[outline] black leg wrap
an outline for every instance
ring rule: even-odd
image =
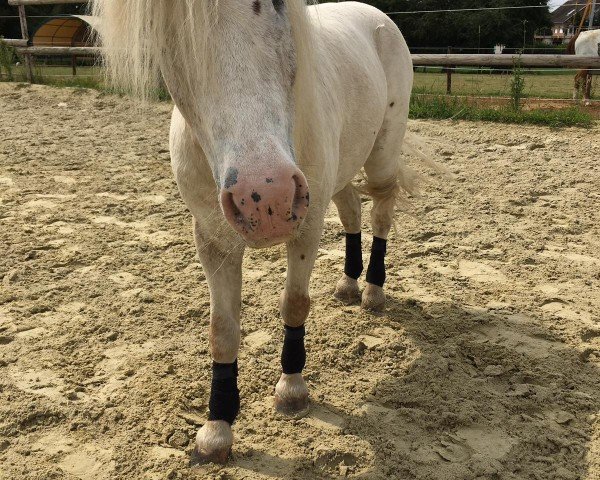
[[[222,364],[214,362],[212,367],[213,373],[209,406],[209,420],[222,420],[232,425],[239,411],[240,405],[240,399],[239,390],[237,386],[238,366],[237,360],[231,364]]]
[[[294,374],[301,373],[306,363],[306,352],[304,343],[305,329],[304,325],[297,327],[290,327],[286,325],[284,328],[285,333],[284,342],[281,358],[282,371],[286,374]]]
[[[367,282],[374,285],[382,287],[384,286],[386,276],[385,271],[385,260],[387,240],[376,237],[374,237],[373,240],[369,265],[366,277]]]
[[[344,272],[349,277],[355,280],[359,278],[363,270],[361,233],[360,232],[356,234],[350,234],[346,233],[346,243],[345,266]]]

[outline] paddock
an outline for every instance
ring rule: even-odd
[[[598,312],[600,292],[600,202],[599,129],[562,129],[461,122],[411,122],[410,130],[424,136],[439,158],[457,177],[452,183],[425,174],[422,198],[413,199],[412,214],[397,214],[397,231],[390,240],[388,307],[380,317],[336,303],[331,293],[343,267],[343,230],[331,208],[312,284],[314,306],[308,322],[306,378],[312,393],[312,411],[306,418],[293,421],[277,416],[272,407],[273,386],[279,376],[280,322],[276,305],[286,267],[282,248],[248,252],[245,263],[240,363],[243,409],[234,429],[237,440],[234,456],[228,467],[187,468],[194,435],[206,417],[210,373],[207,335],[208,293],[190,236],[190,216],[180,198],[170,171],[167,138],[171,105],[164,101],[141,111],[129,100],[96,91],[2,83],[0,87],[0,249],[0,466],[0,479],[219,478],[237,479],[394,478],[485,478],[594,479],[600,477],[600,333]]]

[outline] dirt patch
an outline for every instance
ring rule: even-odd
[[[282,337],[277,305],[286,268],[282,248],[248,252],[243,301],[243,343],[240,356],[241,415],[235,426],[236,446],[230,465],[188,470],[187,461],[195,433],[206,418],[210,367],[207,344],[208,294],[202,272],[196,261],[189,217],[171,177],[167,143],[170,105],[159,104],[140,114],[128,100],[91,91],[0,85],[0,409],[0,479],[130,479],[134,478],[303,479],[350,477],[370,479],[600,479],[600,327],[599,323],[600,261],[600,131],[448,122],[414,122],[411,129],[425,136],[457,178],[454,184],[431,179],[422,198],[414,201],[416,216],[398,215],[399,227],[389,244],[388,305],[384,316],[369,315],[356,306],[342,308],[331,295],[342,268],[343,234],[334,210],[330,210],[312,285],[313,307],[308,327],[306,376],[314,407],[309,417],[293,422],[277,416],[272,408]],[[371,204],[365,201],[365,222]]]

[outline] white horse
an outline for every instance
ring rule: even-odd
[[[101,17],[105,59],[111,79],[145,97],[164,80],[176,106],[173,112],[170,143],[173,170],[182,196],[193,216],[193,228],[199,256],[209,284],[211,301],[210,334],[213,376],[209,419],[196,435],[195,460],[225,462],[233,445],[232,425],[238,412],[237,361],[240,338],[242,259],[245,248],[287,243],[288,274],[279,304],[284,327],[281,377],[275,388],[276,409],[290,415],[301,415],[309,409],[308,390],[301,373],[305,363],[304,326],[310,308],[309,281],[318,250],[326,209],[333,198],[347,235],[345,272],[337,286],[335,296],[349,303],[362,299],[357,281],[363,269],[361,251],[361,200],[351,182],[363,167],[367,180],[364,191],[374,198],[371,219],[374,238],[362,301],[364,308],[381,309],[384,305],[384,254],[397,200],[412,189],[413,177],[401,160],[413,78],[412,63],[407,45],[396,25],[378,9],[355,2],[331,3],[307,7],[303,0],[93,0],[93,13]]]
[[[595,57],[600,56],[600,30],[590,30],[576,35],[570,42],[567,50],[569,54],[575,54],[580,56]],[[575,78],[575,83],[573,95],[573,100],[579,99],[579,92],[582,87],[584,92],[584,101],[585,105],[589,105],[591,101],[591,96],[592,78],[587,69],[579,71]]]

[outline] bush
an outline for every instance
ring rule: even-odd
[[[6,79],[9,81],[14,81],[13,68],[16,56],[16,52],[14,48],[10,46],[0,37],[0,77],[1,79],[3,69],[5,71]]]
[[[520,55],[514,62],[513,70],[513,74],[511,80],[510,88],[511,96],[511,105],[513,110],[517,111],[521,111],[522,107],[522,100],[524,96],[525,79],[524,78],[521,59]]]

